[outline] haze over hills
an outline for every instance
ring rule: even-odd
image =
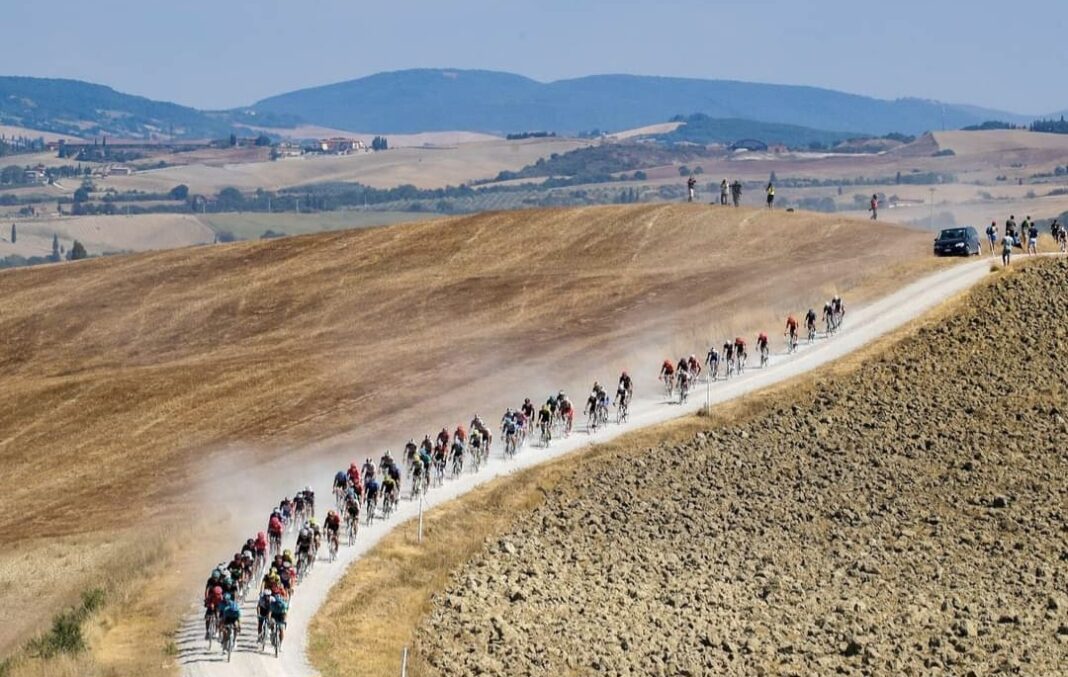
[[[108,87],[80,81],[21,77],[0,77],[0,123],[87,137],[103,134],[126,137],[204,138],[221,136],[248,126],[290,129],[301,123],[356,132],[403,133],[458,130],[497,133],[545,130],[568,134],[591,130],[616,131],[664,122],[677,115],[703,114],[712,118],[744,120],[833,131],[837,134],[919,133],[930,130],[953,129],[994,119],[1017,123],[1028,123],[1032,117],[1002,111],[916,99],[883,100],[818,88],[727,81],[627,75],[600,75],[543,83],[515,74],[477,70],[418,69],[382,73],[354,80],[281,94],[234,111],[205,111],[119,92]]]

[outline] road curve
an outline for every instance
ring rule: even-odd
[[[773,354],[767,369],[748,369],[742,376],[715,383],[708,389],[699,383],[685,406],[669,405],[660,397],[636,399],[627,425],[612,425],[594,434],[577,433],[565,440],[556,440],[547,451],[528,445],[512,460],[501,458],[498,444],[494,458],[476,475],[467,475],[428,492],[424,506],[428,508],[450,500],[491,479],[570,453],[634,430],[693,413],[705,405],[706,393],[712,405],[730,400],[808,372],[841,357],[902,326],[981,280],[989,271],[990,261],[985,257],[932,274],[862,308],[850,308],[844,328],[833,337],[800,347],[794,355]],[[180,669],[185,677],[224,677],[273,676],[300,677],[318,674],[307,660],[306,647],[310,620],[347,567],[377,543],[391,528],[418,514],[418,505],[405,499],[389,522],[378,521],[371,527],[362,526],[355,547],[342,547],[335,563],[320,561],[295,593],[284,649],[279,657],[257,653],[253,645],[255,630],[254,599],[245,605],[246,629],[229,664],[216,645],[207,653],[199,601],[192,601],[189,615],[184,619],[176,639]],[[310,482],[317,495],[331,500],[330,477],[293,478],[296,484]],[[265,497],[264,504],[249,508],[269,514],[271,497]]]

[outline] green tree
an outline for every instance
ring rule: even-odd
[[[188,186],[184,184],[181,184],[171,189],[169,193],[171,199],[181,201],[187,200],[189,195],[189,190]]]
[[[11,243],[14,244],[17,242],[17,233],[16,224],[12,223],[11,230]]]
[[[70,251],[70,260],[80,260],[88,258],[88,254],[87,251],[80,241],[75,240]]]
[[[88,188],[83,185],[76,190],[73,196],[74,203],[82,203],[88,201],[90,196],[90,192]]]
[[[60,249],[58,238],[58,234],[54,234],[53,238],[51,260],[57,262],[61,260]]]
[[[267,147],[272,145],[271,138],[265,134],[260,134],[255,140],[255,145],[258,147]]]
[[[236,147],[238,144],[238,140],[236,134],[232,133],[231,133],[229,137],[229,145],[232,147]]]

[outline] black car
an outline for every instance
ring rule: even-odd
[[[955,255],[964,256],[979,255],[981,251],[980,239],[976,228],[969,226],[944,229],[940,232],[933,245],[933,253],[937,256],[948,256]]]

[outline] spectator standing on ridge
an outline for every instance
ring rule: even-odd
[[[1005,223],[1005,235],[1015,237],[1016,231],[1016,225],[1014,215],[1010,215],[1009,219]]]
[[[1029,255],[1037,255],[1037,246],[1039,233],[1037,224],[1033,221],[1031,221],[1027,232],[1028,243],[1027,244],[1027,250]]]
[[[1002,258],[1003,266],[1007,266],[1010,264],[1012,249],[1014,242],[1014,236],[1007,234],[1003,237],[1002,244]]]
[[[877,220],[878,204],[878,198],[877,194],[873,194],[870,203],[869,210],[871,214],[871,220]]]
[[[696,189],[697,181],[695,177],[691,175],[687,180],[688,202],[693,202],[695,198],[696,194]]]
[[[769,181],[766,188],[767,204],[767,208],[772,210],[775,196],[775,189],[773,183]]]
[[[720,204],[724,206],[728,205],[728,199],[729,185],[728,181],[725,177],[720,185]]]
[[[739,207],[742,191],[742,183],[736,179],[731,185],[731,190],[733,203],[734,207]]]
[[[986,232],[991,255],[993,257],[995,253],[994,250],[997,239],[997,230],[996,221],[992,221],[992,223],[987,227]]]

